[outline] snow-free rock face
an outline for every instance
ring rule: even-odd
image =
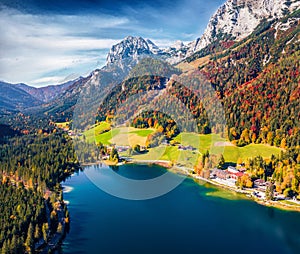
[[[161,54],[162,52],[162,50],[149,39],[146,39],[146,41],[150,50],[153,54]]]
[[[174,64],[179,62],[185,58],[187,54],[189,47],[183,43],[184,42],[177,40],[174,44],[167,48],[163,50],[164,56],[166,61],[170,63],[170,64]]]
[[[149,45],[149,39],[147,44],[147,41],[140,37],[135,37],[129,36],[117,44],[112,46],[108,55],[107,58],[106,64],[108,65],[116,63],[116,62],[125,60],[127,58],[137,59],[139,56],[146,55],[151,55],[155,54],[151,51],[151,49],[155,51],[157,47],[150,41],[152,43],[150,48]]]
[[[234,40],[239,40],[244,38],[251,34],[263,19],[271,20],[282,17],[288,13],[300,8],[300,0],[229,0],[224,4],[223,4],[211,18],[207,27],[202,37],[196,40],[191,46],[189,52],[197,51],[205,47],[218,38],[218,36],[224,35]]]
[[[186,51],[186,46],[182,42],[178,41],[172,46],[165,49],[161,49],[150,40],[139,37],[128,36],[119,43],[115,45],[113,45],[107,57],[106,65],[107,67],[116,66],[124,70],[128,67],[132,67],[141,59],[145,57],[156,57],[173,63],[178,61],[184,58]]]
[[[165,60],[171,64],[176,63],[184,59],[190,46],[182,44],[184,43],[180,41],[173,42],[175,43],[167,48],[161,49],[150,40],[139,37],[128,36],[119,43],[115,45],[113,45],[107,57],[106,66],[108,67],[113,66],[117,66],[124,70],[128,67],[132,66],[137,63],[139,59],[146,57],[153,57]]]
[[[178,63],[195,52],[204,48],[219,38],[238,41],[250,35],[255,29],[264,19],[269,20],[280,18],[300,8],[300,0],[229,0],[221,6],[211,18],[207,27],[203,35],[195,40],[185,45],[181,41],[176,41],[172,46],[165,49],[161,49],[154,44],[151,40],[138,37],[129,36],[119,43],[112,47],[107,57],[107,66],[114,64],[119,66],[123,70],[136,64],[138,60],[146,56],[157,57],[172,64]]]

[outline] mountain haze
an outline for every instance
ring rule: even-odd
[[[16,84],[17,87],[25,91],[30,94],[37,99],[44,102],[48,102],[52,100],[62,93],[63,92],[75,82],[79,79],[81,78],[81,77],[75,80],[71,80],[67,82],[60,84],[56,85],[52,85],[38,88],[26,85],[27,84]]]
[[[91,109],[96,108],[102,93],[123,82],[134,67],[144,58],[153,58],[173,64],[181,62],[178,66],[186,71],[183,65],[189,68],[202,69],[205,76],[206,74],[222,100],[227,93],[229,88],[225,83],[235,82],[235,87],[230,87],[231,90],[259,76],[271,63],[275,63],[282,57],[285,50],[298,50],[299,22],[299,13],[291,14],[293,10],[299,9],[299,1],[260,0],[256,1],[234,0],[229,0],[220,7],[210,20],[205,32],[201,37],[186,45],[179,41],[169,48],[161,49],[150,40],[139,37],[128,36],[111,48],[107,56],[106,65],[100,69],[92,71],[89,76],[55,87],[37,89],[29,88],[24,85],[18,85],[40,101],[46,102],[40,107],[35,107],[34,111],[56,118],[62,121],[66,118],[70,119],[78,99]],[[220,80],[215,84],[212,74],[222,77],[222,72],[235,73],[233,72],[243,73],[245,77],[234,80],[224,80],[224,85]],[[214,69],[216,65],[220,65],[219,73],[215,73]],[[289,42],[289,49],[284,48]],[[213,59],[212,52],[216,55]],[[225,58],[227,63],[223,63]]]
[[[21,111],[28,107],[35,106],[42,104],[42,101],[39,100],[33,96],[18,87],[18,86],[11,84],[3,82],[0,82],[0,114],[8,114]]]

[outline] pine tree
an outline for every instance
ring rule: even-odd
[[[4,240],[3,245],[1,249],[1,254],[5,254],[9,253],[9,248],[6,240],[5,242]]]
[[[48,223],[43,223],[42,230],[43,238],[45,242],[47,242],[48,230],[49,228]]]
[[[31,222],[28,229],[27,237],[25,242],[26,250],[30,253],[32,253],[34,250],[34,230],[33,225]]]
[[[36,224],[35,228],[34,237],[37,241],[41,236],[41,230],[38,224]]]
[[[223,154],[221,154],[219,160],[218,159],[218,163],[217,167],[220,169],[222,169],[225,163],[225,160]]]
[[[274,200],[274,193],[275,187],[273,183],[270,183],[267,187],[265,195],[266,195],[266,200]]]

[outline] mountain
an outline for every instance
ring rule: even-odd
[[[130,116],[134,116],[142,107],[151,105],[151,101],[164,91],[168,82],[172,75],[181,73],[180,70],[161,60],[150,58],[144,58],[136,64],[127,77],[119,84],[111,88],[102,100],[98,108],[96,119],[96,121],[103,121],[110,115],[120,115],[121,117],[116,117],[118,124],[123,124],[129,120]]]
[[[80,76],[80,78],[66,82],[62,84],[57,85],[53,85],[37,88],[29,86],[25,84],[16,84],[17,87],[23,90],[31,95],[37,99],[44,102],[48,102],[52,100],[57,97],[57,96],[63,92],[75,82],[79,79],[81,78]]]
[[[212,82],[215,89],[222,100],[227,92],[227,88],[219,79],[225,71],[232,73],[245,73],[235,81],[236,85],[245,83],[261,74],[264,69],[271,63],[275,63],[283,56],[282,51],[286,50],[285,45],[291,40],[297,42],[298,16],[289,14],[293,9],[297,8],[299,1],[293,1],[289,4],[285,2],[273,0],[244,1],[240,0],[229,0],[221,7],[211,19],[204,35],[193,42],[186,45],[179,41],[167,49],[160,49],[151,40],[138,37],[129,36],[111,48],[108,54],[106,64],[103,68],[94,71],[87,77],[76,81],[55,98],[36,110],[60,120],[69,119],[73,116],[74,109],[81,103],[83,110],[95,110],[104,92],[117,86],[127,79],[132,69],[144,59],[151,58],[168,62],[172,64],[182,62],[191,68],[199,68],[212,81],[217,78],[211,77],[212,73],[218,77],[218,83]],[[214,66],[219,64],[223,58],[228,62],[220,67],[220,74],[215,73]],[[147,66],[140,66],[141,73],[147,73]],[[226,77],[225,82],[233,82],[230,78]],[[78,115],[86,115],[82,112],[77,114]],[[233,14],[237,21],[233,21]],[[233,86],[228,89],[235,89]]]
[[[13,112],[18,112],[23,110],[28,107],[40,105],[42,102],[23,90],[19,88],[15,85],[3,82],[0,82],[0,113],[1,115],[6,114]]]
[[[171,46],[165,49],[161,49],[154,44],[151,40],[138,37],[129,36],[119,43],[112,47],[107,57],[107,65],[129,58],[137,59],[146,56],[157,57],[173,64],[177,63],[197,52],[209,46],[214,43],[225,42],[229,43],[242,40],[251,34],[256,29],[259,24],[265,20],[270,21],[282,18],[300,7],[300,0],[289,0],[285,1],[281,0],[229,0],[221,6],[211,18],[203,35],[195,40],[185,45],[179,41],[176,42]]]
[[[73,115],[74,110],[77,105],[77,110],[96,111],[97,103],[102,100],[101,96],[107,91],[123,81],[127,77],[130,72],[142,59],[150,57],[153,58],[159,58],[166,57],[166,54],[148,39],[146,40],[140,37],[129,36],[117,44],[112,46],[107,56],[106,65],[100,69],[92,71],[88,77],[77,80],[60,94],[53,100],[46,103],[42,106],[34,109],[35,113],[42,113],[53,117],[54,119],[63,121],[67,118],[70,119]]]
[[[157,49],[159,53],[159,50],[156,45],[149,40],[147,41],[140,37],[136,37],[128,36],[123,40],[119,43],[115,45],[113,45],[108,54],[106,62],[106,65],[109,66],[117,62],[122,63],[123,60],[129,58],[138,60],[137,59],[140,57],[144,55],[149,56],[156,54]]]
[[[188,45],[184,45],[181,41],[177,41],[171,46],[162,50],[149,39],[145,39],[140,37],[127,36],[129,37],[124,38],[119,44],[113,45],[109,52],[107,57],[106,66],[109,66],[113,64],[119,64],[120,68],[125,69],[126,67],[128,72],[140,59],[147,57],[157,58],[168,62],[172,64],[180,61],[184,59],[189,49]],[[130,59],[131,64],[128,66],[128,60]]]
[[[300,99],[299,81],[300,45],[300,9],[279,19],[263,20],[250,35],[239,41],[230,43],[222,47],[216,44],[212,44],[188,57],[182,67],[188,70],[187,66],[199,70],[215,90],[223,105],[225,111],[229,138],[238,145],[244,145],[253,142],[269,144],[284,147],[296,147],[300,145],[299,125]]]
[[[209,126],[213,123],[207,117],[207,112],[213,112],[215,117],[220,118],[225,117],[227,124],[227,134],[230,140],[238,146],[242,146],[252,143],[266,143],[284,148],[289,147],[296,147],[300,145],[299,121],[300,103],[299,76],[300,50],[300,10],[283,15],[281,18],[263,19],[248,36],[229,43],[225,41],[214,42],[187,58],[177,66],[182,69],[182,74],[176,73],[176,78],[171,77],[169,81],[161,80],[161,76],[152,74],[164,69],[164,65],[151,62],[143,65],[141,60],[133,69],[133,73],[138,67],[140,75],[132,75],[140,78],[125,81],[115,87],[100,106],[98,116],[100,120],[136,113],[141,109],[136,105],[149,104],[157,100],[163,95],[164,100],[160,100],[160,105],[167,109],[181,101],[190,111],[196,120],[199,133],[209,133],[214,130]],[[224,110],[219,112],[215,111],[215,103],[209,102],[203,105],[203,99],[193,92],[200,89],[192,89],[193,84],[198,84],[198,77],[202,77],[201,82],[214,91]],[[160,121],[159,116],[145,112],[133,121],[135,126],[147,126],[148,119],[156,119]],[[179,42],[173,48],[174,52],[186,46]],[[136,104],[128,101],[133,97],[142,101]],[[145,66],[152,66],[152,70],[156,67],[155,72],[148,72]],[[146,98],[144,93],[151,94],[150,101]],[[184,119],[184,117],[179,114],[177,119]],[[165,57],[164,51],[161,55]]]
[[[59,88],[55,89],[55,87],[50,86],[40,90],[40,88],[37,90],[30,87],[29,88],[32,93],[36,92],[34,96],[40,96],[46,99],[42,104],[37,107],[33,106],[25,111],[30,114],[37,115],[41,117],[45,116],[49,117],[54,118],[55,121],[64,121],[71,118],[74,107],[86,81],[92,76],[90,75],[87,77],[81,77],[75,80],[62,84]]]
[[[71,85],[78,81],[82,79],[80,76],[80,78],[58,85],[54,85],[38,88],[32,87],[22,83],[17,84],[13,84],[2,82],[0,82],[0,115],[9,114],[15,112],[36,112],[38,108],[40,110],[44,107],[43,103],[48,103],[56,98],[61,96]]]
[[[265,19],[269,21],[281,18],[286,15],[296,10],[300,7],[300,0],[229,0],[221,6],[211,18],[207,27],[203,35],[190,44],[190,53],[198,51],[206,47],[210,44],[217,40],[223,39],[229,40],[238,41],[250,35],[261,22]]]

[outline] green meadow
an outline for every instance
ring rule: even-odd
[[[148,152],[143,154],[138,154],[131,156],[135,159],[146,160],[166,160],[189,166],[195,165],[199,156],[207,151],[208,151],[212,154],[223,154],[226,162],[236,163],[239,158],[243,160],[260,155],[264,158],[270,158],[272,154],[279,155],[282,149],[263,144],[251,144],[244,147],[238,147],[233,145],[227,140],[216,134],[212,134],[204,135],[200,134],[183,132],[176,136],[173,141],[184,146],[192,146],[197,149],[194,151],[186,150],[188,151],[179,150],[177,146],[166,146],[162,145],[154,148],[150,148]],[[83,133],[88,142],[100,142],[106,145],[112,144],[121,145],[128,145],[132,147],[137,144],[144,146],[148,135],[156,131],[153,129],[141,129],[130,127],[122,127],[112,128],[109,123],[101,122]],[[125,153],[124,155],[129,155]]]

